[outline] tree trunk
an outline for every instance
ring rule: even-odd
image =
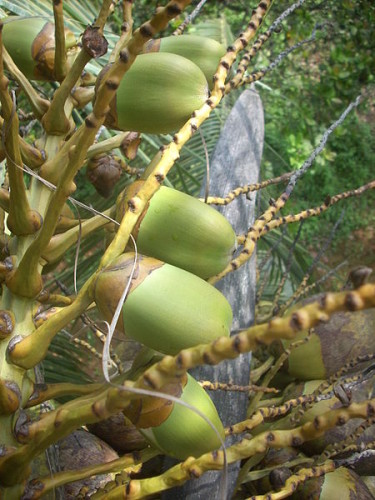
[[[227,119],[214,152],[210,167],[210,179],[209,193],[213,196],[224,196],[236,187],[258,182],[259,170],[263,147],[264,129],[263,108],[258,94],[252,90],[245,90],[238,99]],[[233,309],[234,320],[232,326],[232,333],[250,326],[254,319],[256,272],[255,253],[252,258],[238,270],[226,276],[216,286],[226,297]],[[167,491],[162,498],[169,500],[185,499],[194,500],[216,500],[220,498],[230,498],[234,488],[240,464],[236,463],[229,467],[228,475],[227,492],[223,491],[222,472],[209,471],[197,480],[190,481],[183,486]],[[249,381],[251,353],[240,356],[236,360],[225,361],[216,367],[204,366],[193,370],[192,375],[199,380],[247,385]],[[210,393],[225,427],[245,419],[248,400],[247,392],[214,391]],[[254,221],[255,203],[256,195],[252,194],[250,198],[242,196],[226,206],[219,208],[220,212],[227,217],[237,234],[244,234]],[[169,466],[173,463],[169,458],[165,464]],[[226,445],[230,445],[233,441],[227,440]],[[204,188],[200,196],[204,196]]]

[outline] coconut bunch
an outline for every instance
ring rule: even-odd
[[[171,132],[180,128],[187,120],[193,111],[200,108],[209,96],[209,90],[213,85],[213,78],[220,60],[226,51],[225,46],[210,38],[190,35],[182,35],[178,37],[168,37],[150,42],[144,49],[144,53],[139,55],[122,80],[110,107],[105,124],[116,129],[158,134]],[[20,16],[10,16],[4,20],[3,35],[4,46],[16,64],[28,79],[54,81],[56,77],[54,70],[55,46],[54,24],[48,19],[42,17],[24,18]],[[77,56],[78,46],[74,34],[66,27],[65,32],[65,46],[67,53],[68,68]],[[108,68],[107,66],[98,77],[96,85],[100,85],[101,80]]]
[[[134,233],[137,242],[138,256],[136,261],[134,252],[124,253],[113,261],[99,273],[92,288],[92,296],[102,317],[110,322],[128,283],[129,287],[116,328],[128,337],[159,353],[175,356],[183,349],[211,342],[222,336],[229,336],[232,319],[232,310],[224,296],[204,279],[222,270],[230,260],[236,245],[235,233],[223,216],[198,200],[169,188],[161,187],[151,200],[145,211],[140,218]],[[220,447],[224,435],[224,431],[215,407],[207,394],[192,377],[188,376],[185,381],[178,380],[169,386],[163,388],[163,392],[178,398],[181,404],[161,398],[147,397],[124,411],[125,417],[138,428],[146,440],[165,453],[180,459],[199,455]],[[121,220],[129,199],[137,193],[144,182],[136,181],[118,200],[117,218]],[[129,425],[124,418],[123,425],[126,429]],[[195,413],[189,406],[196,408],[200,413]]]
[[[132,278],[131,273],[135,257],[134,253],[126,253],[117,258],[99,274],[92,291],[93,298],[103,318],[110,322],[119,302],[125,287],[130,279],[131,284],[117,326],[127,336],[160,353],[174,355],[183,349],[212,341],[222,335],[229,336],[232,319],[231,308],[222,294],[204,280],[184,270],[150,257],[138,255],[135,271]],[[141,432],[145,439],[165,453],[180,459],[184,459],[191,455],[198,456],[221,446],[220,437],[224,436],[224,431],[215,407],[207,394],[193,378],[189,376],[185,381],[177,380],[162,389],[165,394],[182,400],[182,405],[163,398],[147,396],[128,408],[125,415]],[[185,405],[191,405],[205,416],[198,415]],[[125,419],[123,427],[127,427]],[[212,423],[213,427],[206,420]]]

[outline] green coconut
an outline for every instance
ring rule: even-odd
[[[184,270],[152,258],[139,255],[132,284],[122,309],[122,315],[117,326],[129,337],[159,352],[174,355],[182,349],[213,341],[221,336],[229,336],[232,319],[231,307],[223,295],[204,280]],[[134,259],[134,253],[125,253],[115,260],[99,274],[92,291],[94,299],[100,312],[107,321],[111,321],[115,310],[129,278]]]
[[[138,55],[134,63],[122,79],[114,99],[110,105],[110,112],[107,116],[106,123],[110,127],[124,130],[156,134],[167,133],[177,130],[187,121],[193,112],[201,107],[208,97],[208,85],[204,74],[198,66],[184,57],[174,54],[158,52]]]
[[[54,25],[48,18],[38,17],[25,17],[11,16],[3,20],[4,25],[2,35],[4,45],[15,63],[24,74],[28,78],[32,80],[45,80],[52,81],[54,76],[55,40]],[[78,46],[74,34],[67,28],[65,28],[65,46],[67,51]]]
[[[292,350],[284,368],[292,376],[300,380],[325,379],[329,377],[354,358],[375,352],[375,309],[370,309],[354,312],[339,312],[334,314],[328,322],[321,324],[314,328],[309,341]],[[303,339],[308,332],[299,332],[295,340]],[[282,341],[283,347],[287,349],[291,341]]]
[[[152,198],[133,234],[136,238],[138,250],[143,254],[151,256],[191,272],[205,279],[210,277],[220,272],[228,265],[236,248],[236,235],[227,219],[216,210],[193,197],[168,187],[161,187]],[[121,219],[128,199],[138,190],[142,184],[140,180],[131,186],[129,190],[119,197],[118,204],[117,219]]]
[[[203,72],[211,90],[213,86],[213,77],[216,72],[220,59],[226,54],[226,48],[222,44],[210,38],[192,35],[182,35],[180,36],[170,36],[156,40],[152,40],[146,44],[145,52],[161,52],[177,54],[188,59],[197,65]]]
[[[198,409],[213,425],[216,429],[216,432],[204,418],[185,406],[174,403],[174,407],[168,419],[158,426],[140,431],[148,441],[164,453],[179,459],[183,460],[190,456],[198,457],[203,454],[214,450],[220,448],[221,444],[220,436],[223,442],[225,438],[224,429],[216,409],[212,401],[205,391],[193,377],[188,374],[188,381],[184,388],[180,400]]]

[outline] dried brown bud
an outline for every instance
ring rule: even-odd
[[[112,156],[100,155],[89,160],[86,172],[86,175],[88,179],[93,185],[99,194],[104,197],[108,197],[119,179],[122,171],[120,163]]]
[[[90,56],[94,58],[97,58],[107,53],[108,48],[108,43],[104,36],[100,32],[98,27],[92,26],[88,26],[85,31],[82,37],[82,43],[83,47]]]
[[[130,160],[134,159],[136,156],[138,148],[140,144],[141,140],[139,133],[135,132],[129,132],[121,143],[120,148],[125,157]]]

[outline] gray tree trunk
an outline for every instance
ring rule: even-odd
[[[258,182],[259,170],[263,147],[264,133],[264,121],[262,104],[258,94],[251,89],[243,92],[228,116],[211,160],[209,194],[215,196],[224,196],[230,191],[238,186]],[[255,295],[255,253],[250,261],[235,272],[228,275],[215,286],[224,294],[231,305],[234,317],[232,333],[250,326],[254,319]],[[184,486],[167,491],[162,498],[166,500],[190,499],[216,500],[220,498],[230,498],[236,481],[240,463],[229,466],[227,490],[223,492],[221,478],[223,473],[213,471],[205,474],[199,479],[187,482]],[[215,367],[205,366],[193,370],[192,374],[196,379],[244,385],[249,383],[251,353],[240,356],[237,360],[225,361]],[[225,427],[246,419],[247,393],[223,391],[210,392]],[[243,195],[225,207],[219,209],[231,223],[237,234],[244,234],[254,221],[255,203],[255,194],[248,199]],[[172,462],[169,458],[166,465],[170,466]],[[227,440],[227,446],[234,442]],[[201,196],[205,196],[203,187]]]

